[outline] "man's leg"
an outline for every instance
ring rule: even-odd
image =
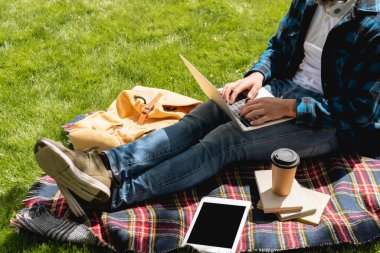
[[[76,215],[83,215],[84,211],[80,207],[72,193],[74,193],[81,199],[94,205],[101,205],[107,202],[110,196],[111,179],[115,182],[122,178],[129,177],[137,173],[141,173],[150,167],[182,151],[196,142],[214,128],[230,119],[212,102],[208,101],[194,109],[190,114],[186,116],[176,124],[167,128],[152,133],[146,137],[129,144],[108,151],[99,155],[94,152],[84,152],[66,149],[62,144],[45,138],[38,140],[35,146],[35,156],[39,165],[46,173],[54,178],[69,204],[71,208]],[[109,167],[114,172],[107,170],[107,164],[113,164]],[[119,169],[117,171],[113,169],[116,165]]]
[[[212,130],[218,126],[230,120],[225,113],[221,111],[216,104],[211,101],[207,101],[194,109],[177,123],[173,125],[156,131],[146,136],[131,143],[102,152],[108,159],[111,169],[116,180],[120,180],[141,173],[151,167],[183,151],[196,143]],[[114,168],[118,168],[116,171]]]
[[[242,132],[230,122],[221,125],[213,130],[197,143],[178,154],[151,167],[143,172],[122,178],[120,187],[114,187],[112,195],[112,209],[115,210],[122,208],[132,203],[141,201],[188,188],[197,184],[214,175],[227,165],[233,162],[261,160],[268,160],[272,152],[278,148],[290,148],[296,151],[302,158],[309,157],[313,157],[329,153],[337,149],[337,142],[334,128],[326,127],[319,129],[313,129],[295,125],[293,121],[289,121],[283,123],[247,132]],[[120,167],[116,164],[111,164],[113,171],[124,171],[129,165],[125,164]],[[138,166],[139,162],[145,164],[147,161],[134,161],[133,166]]]

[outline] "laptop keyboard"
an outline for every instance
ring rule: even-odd
[[[253,119],[256,119],[260,117],[255,117],[251,119],[246,119],[240,116],[239,113],[241,107],[246,104],[247,98],[245,95],[241,94],[239,94],[236,99],[234,104],[230,105],[232,104],[227,103],[227,104],[231,110],[238,118],[244,126],[249,127],[251,126],[250,123]]]

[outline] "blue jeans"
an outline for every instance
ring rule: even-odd
[[[293,120],[247,132],[243,132],[233,124],[227,116],[211,100],[197,107],[177,123],[173,125],[156,131],[143,138],[122,146],[105,151],[115,179],[121,184],[112,188],[112,200],[111,209],[115,210],[130,204],[188,188],[197,184],[215,175],[229,164],[234,162],[268,160],[272,152],[277,149],[286,147],[294,150],[303,158],[316,157],[332,152],[338,148],[337,140],[334,126],[322,126],[318,128],[312,128],[296,125]],[[307,90],[288,80],[274,80],[268,88],[276,97],[293,98],[297,96],[311,96],[322,99],[321,95],[316,94],[311,91]]]

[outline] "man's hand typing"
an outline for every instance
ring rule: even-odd
[[[245,91],[249,91],[247,96],[250,100],[251,99],[255,97],[258,91],[262,86],[264,78],[264,76],[259,72],[255,72],[250,75],[244,78],[231,83],[226,84],[223,89],[222,94],[223,99],[232,105],[235,102],[236,98],[241,92]]]
[[[261,98],[247,100],[247,103],[241,108],[240,113],[241,116],[247,119],[251,119],[255,117],[260,117],[252,121],[251,120],[251,125],[258,125],[264,123],[268,121],[274,120],[285,117],[289,117],[296,118],[296,99],[285,99],[269,97],[265,97]]]

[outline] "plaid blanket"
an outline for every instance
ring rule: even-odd
[[[112,213],[89,213],[88,217],[79,219],[73,216],[52,178],[44,176],[31,188],[30,193],[24,201],[25,206],[11,222],[17,228],[23,229],[57,240],[105,246],[120,252],[131,250],[139,252],[163,252],[179,248],[183,240],[199,202],[203,196],[211,196],[227,198],[251,200],[254,207],[259,198],[254,176],[254,170],[270,168],[270,163],[263,162],[249,167],[230,168],[194,188],[133,206],[123,211]],[[324,211],[320,224],[316,227],[293,221],[279,222],[273,214],[266,214],[253,207],[250,211],[238,248],[239,251],[273,251],[343,243],[359,244],[371,241],[380,236],[380,161],[353,155],[323,159],[303,160],[296,175],[298,181],[305,187],[330,194],[331,199]]]

